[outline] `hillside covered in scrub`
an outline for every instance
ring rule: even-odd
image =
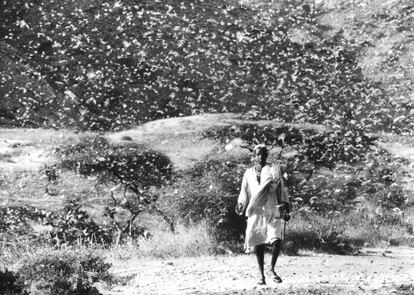
[[[354,1],[222,1],[208,0],[186,1],[62,1],[7,1],[0,2],[0,95],[1,99],[0,124],[7,126],[27,126],[74,127],[82,129],[102,130],[121,129],[156,119],[204,113],[238,112],[256,119],[274,119],[294,123],[305,122],[345,128],[354,126],[368,130],[382,130],[404,133],[413,131],[413,8],[410,1],[380,1],[374,0]]]

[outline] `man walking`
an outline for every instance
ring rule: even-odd
[[[288,196],[285,189],[279,166],[274,167],[266,162],[268,155],[268,149],[263,145],[258,145],[253,149],[254,157],[254,166],[246,170],[244,174],[237,206],[236,211],[239,215],[243,215],[244,210],[247,217],[247,224],[245,240],[245,244],[246,254],[255,251],[261,277],[258,284],[265,285],[266,281],[264,273],[264,257],[266,245],[271,245],[272,249],[272,255],[269,274],[274,281],[278,283],[283,281],[274,269],[281,249],[281,241],[284,237],[284,223],[290,219],[289,210],[289,203]]]

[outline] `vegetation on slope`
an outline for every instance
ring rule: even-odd
[[[58,1],[46,0],[29,3],[22,1],[2,1],[1,14],[2,57],[0,97],[4,100],[1,116],[3,124],[34,126],[76,126],[83,129],[106,129],[122,128],[158,118],[187,115],[203,112],[243,112],[254,118],[276,118],[289,122],[311,122],[343,127],[358,124],[369,130],[389,130],[404,132],[411,130],[410,107],[388,99],[381,87],[365,78],[357,60],[361,46],[351,46],[340,32],[320,38],[327,29],[317,21],[322,11],[310,4],[291,5],[284,8],[272,7],[272,3],[263,3],[258,7],[243,5],[234,1],[199,0],[195,1],[103,1]],[[16,63],[28,66],[21,75],[15,75]],[[34,113],[36,109],[53,110],[49,115]],[[39,82],[27,79],[35,76]]]
[[[378,0],[338,1],[321,1],[321,9],[327,12],[318,17],[320,23],[330,28],[324,34],[331,35],[339,32],[350,42],[350,46],[360,46],[358,57],[358,63],[365,77],[372,81],[380,84],[389,100],[394,106],[407,109],[411,117],[413,113],[413,95],[414,77],[412,71],[414,60],[412,53],[414,46],[413,26],[414,22],[414,7],[411,0],[398,0],[384,1]]]

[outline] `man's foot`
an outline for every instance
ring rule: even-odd
[[[278,276],[274,270],[270,270],[268,273],[268,275],[272,278],[274,282],[279,283],[283,282],[281,281],[283,280],[279,277],[281,276]]]
[[[259,285],[266,285],[266,283],[265,278],[260,279],[257,283]]]

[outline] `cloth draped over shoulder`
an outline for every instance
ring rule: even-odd
[[[244,175],[238,200],[243,206],[245,213],[248,218],[247,223],[245,242],[245,246],[246,252],[250,252],[256,245],[271,243],[275,240],[283,238],[282,228],[280,216],[280,205],[284,202],[289,202],[288,195],[284,185],[279,166],[273,166],[266,164],[262,169],[260,175],[260,183],[258,182],[254,167],[247,169]]]

